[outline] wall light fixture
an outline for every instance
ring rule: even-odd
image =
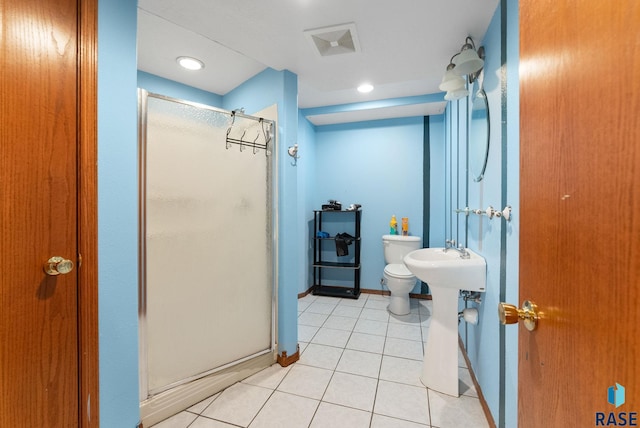
[[[475,45],[471,37],[467,37],[464,45],[463,45],[459,54],[455,59],[455,65],[454,72],[460,76],[465,75],[469,75],[470,83],[476,78],[478,73],[482,70],[484,63],[484,47],[481,47],[476,51]]]
[[[467,96],[469,92],[466,87],[466,81],[462,76],[466,75],[469,83],[473,83],[476,80],[484,65],[485,49],[481,46],[477,51],[472,37],[466,37],[465,43],[459,52],[452,56],[441,83],[439,89],[448,93],[445,96],[445,100],[456,100]]]
[[[454,72],[455,66],[452,58],[443,77],[441,84],[439,85],[439,89],[448,93],[445,96],[445,100],[454,100],[462,98],[468,95],[468,91],[466,88],[466,80]]]

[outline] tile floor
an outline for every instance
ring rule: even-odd
[[[153,428],[221,428],[225,427],[328,428],[423,428],[427,427],[450,428],[489,427],[461,353],[459,357],[460,390],[462,395],[457,399],[422,387],[419,379],[432,306],[431,301],[411,299],[411,314],[404,316],[391,315],[386,309],[388,297],[363,293],[358,300],[308,295],[298,301],[298,332],[301,355],[300,361],[285,368],[274,365],[158,424]]]

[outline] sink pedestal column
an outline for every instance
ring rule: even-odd
[[[433,301],[433,312],[426,345],[422,373],[420,380],[425,386],[438,392],[457,397],[459,396],[458,351],[458,302],[459,290],[455,288],[430,287]]]

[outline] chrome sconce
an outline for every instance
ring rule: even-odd
[[[485,51],[483,46],[476,50],[472,37],[466,37],[465,43],[459,52],[452,56],[441,83],[439,89],[447,92],[444,99],[448,101],[460,99],[468,95],[469,92],[466,86],[466,81],[462,76],[467,76],[469,83],[473,83],[478,77],[484,66]]]

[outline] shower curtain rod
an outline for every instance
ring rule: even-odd
[[[272,122],[274,121],[256,116],[252,116],[244,113],[238,110],[230,111],[226,110],[216,107],[200,103],[190,101],[167,96],[160,94],[149,92],[147,92],[147,96],[156,98],[168,101],[176,102],[187,105],[212,111],[231,116],[235,116],[250,120]]]

